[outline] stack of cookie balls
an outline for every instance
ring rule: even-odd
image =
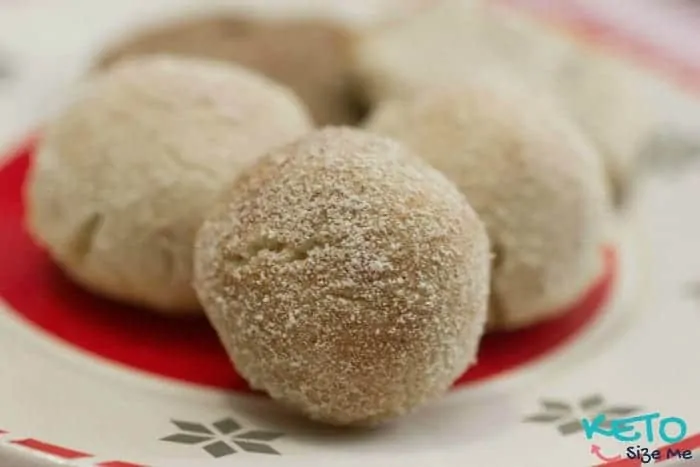
[[[624,175],[612,175],[617,160],[642,137],[636,126],[621,118],[618,132],[581,123],[627,102],[590,102],[584,111],[573,96],[607,90],[605,80],[571,80],[568,91],[546,84],[549,74],[565,73],[573,59],[587,61],[569,45],[552,45],[529,58],[521,56],[517,68],[544,66],[537,86],[527,86],[539,72],[507,73],[508,56],[519,56],[521,29],[474,15],[473,5],[462,12],[442,8],[368,32],[339,32],[334,26],[313,22],[289,24],[227,18],[194,22],[147,33],[106,56],[80,86],[78,97],[47,125],[33,161],[26,188],[27,222],[32,235],[72,279],[94,293],[164,314],[206,314],[238,371],[253,387],[312,419],[339,425],[374,425],[412,411],[443,394],[476,360],[482,335],[490,331],[520,329],[553,318],[582,296],[600,275],[611,206],[611,179],[625,193]],[[452,43],[451,50],[468,58],[460,67],[436,52],[451,37],[464,39],[464,27],[480,40]],[[360,123],[356,110],[358,85],[373,112]]]
[[[588,45],[569,40],[561,33],[495,2],[483,2],[475,0],[441,0],[433,7],[395,24],[379,26],[359,36],[354,50],[355,72],[358,80],[363,83],[362,92],[372,102],[408,98],[422,92],[461,84],[476,77],[490,81],[506,81],[562,109],[595,148],[605,167],[609,194],[614,206],[620,207],[624,205],[634,188],[636,160],[647,142],[654,123],[647,97],[635,83],[635,69]]]

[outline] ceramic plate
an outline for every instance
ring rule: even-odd
[[[651,413],[683,418],[688,433],[673,448],[692,453],[700,444],[700,385],[693,351],[700,323],[700,254],[696,245],[700,223],[694,214],[700,194],[700,163],[695,161],[700,138],[700,99],[682,87],[649,71],[637,77],[658,105],[661,124],[644,157],[649,169],[633,207],[614,221],[607,244],[600,247],[607,268],[597,281],[556,320],[519,332],[488,335],[482,344],[478,364],[463,376],[446,397],[416,413],[380,429],[367,432],[333,429],[304,421],[250,390],[231,367],[211,328],[203,319],[171,320],[94,297],[69,282],[27,235],[23,222],[22,186],[35,143],[34,136],[6,150],[0,170],[0,459],[3,466],[127,466],[227,465],[332,466],[368,464],[412,466],[437,465],[533,466],[640,465],[625,459],[627,446],[615,440],[587,440],[580,420],[603,413],[619,417]],[[10,44],[32,72],[63,63],[51,82],[36,80],[38,90],[22,107],[46,116],[66,98],[62,87],[83,72],[92,54],[118,30],[192,3],[184,2],[119,2],[113,5],[78,0],[45,7],[44,14],[22,10],[0,30],[13,32]],[[653,450],[668,443],[657,437],[634,445]],[[36,40],[37,30],[51,31],[55,40]],[[694,459],[684,459],[677,465],[689,465]]]

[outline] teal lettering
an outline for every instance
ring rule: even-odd
[[[646,434],[648,442],[654,442],[652,420],[659,418],[660,414],[658,413],[651,413],[634,417],[616,419],[612,421],[611,426],[613,435],[618,441],[625,442],[633,442],[639,440],[641,433],[637,431],[630,435],[625,436],[625,433],[632,431],[635,428],[631,425],[639,421],[645,421]]]
[[[629,432],[634,430],[634,426],[631,425],[629,419],[619,419],[611,421],[611,425],[613,435],[618,441],[625,442],[633,442],[639,439],[642,435],[638,431],[634,431],[633,434],[625,436],[625,433]]]
[[[660,423],[659,430],[659,435],[664,442],[668,443],[674,443],[684,439],[687,433],[687,426],[684,420],[676,417],[671,417],[663,419]],[[667,425],[672,423],[678,424],[679,429],[679,433],[674,437],[668,435],[667,429]]]
[[[645,426],[647,437],[647,441],[650,443],[654,442],[654,433],[652,421],[653,420],[657,418],[660,418],[660,413],[655,413],[651,414],[648,414],[644,417],[646,417],[646,428]]]
[[[582,419],[581,422],[587,439],[590,440],[593,438],[594,434],[598,434],[604,437],[608,437],[613,436],[613,430],[605,430],[601,425],[605,423],[605,414],[601,414],[590,421],[587,419]]]
[[[643,421],[646,434],[646,439],[649,443],[653,443],[655,439],[654,420],[660,418],[660,413],[651,413],[634,417],[613,419],[608,422],[604,413],[592,419],[582,419],[581,423],[587,440],[593,439],[596,434],[602,437],[612,437],[621,442],[628,443],[639,441],[643,434],[640,429],[635,429],[634,423]],[[687,425],[683,419],[676,417],[669,417],[660,420],[657,432],[660,439],[669,444],[676,443],[684,439],[687,433]],[[673,450],[675,456],[681,451]]]

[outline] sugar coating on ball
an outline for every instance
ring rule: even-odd
[[[311,128],[310,117],[292,92],[241,68],[207,61],[158,57],[128,61],[92,78],[81,87],[75,100],[47,126],[33,161],[26,189],[29,230],[71,277],[93,291],[118,300],[167,312],[202,312],[191,285],[193,237],[219,192],[241,169],[272,148],[296,139]]]
[[[492,277],[492,293],[489,317],[490,329],[513,329],[529,325],[552,317],[583,295],[601,272],[601,248],[606,238],[605,193],[602,170],[586,140],[551,107],[541,106],[526,95],[501,85],[474,83],[471,85],[431,92],[412,99],[388,102],[379,108],[367,124],[368,130],[397,139],[442,172],[460,188],[487,226],[495,256]]]
[[[107,50],[99,60],[99,67],[106,67],[125,58],[164,53],[221,60],[239,64],[259,72],[291,88],[307,105],[316,123],[320,125],[356,123],[363,115],[364,111],[351,70],[351,33],[349,29],[336,23],[319,19],[269,19],[249,17],[242,15],[220,14],[214,16],[174,21],[137,32]]]
[[[612,201],[618,205],[627,197],[633,183],[636,161],[653,128],[653,121],[646,97],[636,81],[633,68],[560,34],[537,21],[507,8],[479,1],[465,2],[444,2],[402,21],[376,29],[360,38],[354,50],[357,74],[370,101],[376,103],[389,99],[410,97],[426,90],[455,86],[473,78],[495,78],[511,81],[539,98],[559,107],[568,114],[595,146],[607,172]]]
[[[459,191],[440,174],[392,140],[345,128],[325,128],[270,154],[232,184],[221,206],[204,224],[197,237],[195,255],[195,289],[238,371],[256,388],[313,419],[337,425],[371,425],[402,415],[440,395],[473,363],[486,319],[490,268],[489,242],[483,225]]]

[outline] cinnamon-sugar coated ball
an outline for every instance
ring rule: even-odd
[[[486,225],[495,254],[489,322],[490,329],[515,329],[550,318],[579,298],[592,286],[602,269],[601,249],[606,237],[605,193],[603,172],[587,141],[556,111],[511,88],[481,83],[432,92],[407,100],[389,102],[380,107],[367,124],[367,129],[396,139],[441,171],[461,189]]]
[[[268,19],[229,14],[198,18],[190,18],[162,24],[135,33],[123,41],[109,48],[99,60],[98,67],[107,67],[125,58],[165,53],[181,56],[215,59],[238,64],[256,71],[292,89],[308,107],[317,125],[356,123],[365,113],[351,73],[351,54],[352,34],[349,29],[333,22],[316,19]]]
[[[253,387],[268,392],[273,398],[316,420],[339,425],[376,424],[411,411],[443,393],[474,360],[486,320],[490,267],[489,242],[483,225],[462,195],[443,176],[394,141],[352,129],[330,128],[314,133],[267,156],[232,185],[217,212],[205,222],[197,237],[195,255],[195,289],[237,369]]]
[[[125,61],[85,83],[74,102],[48,124],[32,164],[26,191],[29,230],[71,277],[90,290],[121,301],[169,313],[202,312],[191,284],[194,235],[220,191],[239,170],[273,147],[290,142],[311,129],[310,117],[292,92],[242,68],[207,61],[158,57]]]

